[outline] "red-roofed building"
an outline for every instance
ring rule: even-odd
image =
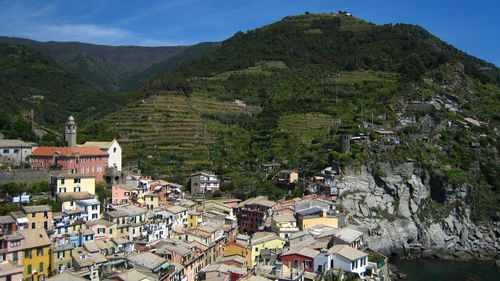
[[[52,167],[60,167],[69,174],[78,174],[91,175],[96,177],[96,183],[103,182],[104,178],[108,155],[100,149],[96,147],[39,147],[34,150],[30,156],[30,162],[33,169],[48,169]]]

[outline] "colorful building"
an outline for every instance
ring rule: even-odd
[[[56,198],[57,202],[61,205],[61,209],[64,211],[68,211],[77,209],[78,205],[77,206],[77,201],[82,200],[87,200],[95,198],[95,196],[87,192],[66,192],[64,193],[59,193]]]
[[[53,176],[51,180],[53,188],[55,194],[70,192],[87,192],[94,195],[95,193],[95,176],[80,174],[61,174],[63,175]]]
[[[263,230],[264,225],[266,220],[271,214],[271,210],[277,203],[270,201],[264,196],[259,196],[257,197],[251,198],[240,203],[235,207],[233,209],[234,214],[236,215],[240,232],[255,232]]]
[[[289,266],[293,266],[302,268],[307,271],[314,272],[314,260],[317,255],[320,254],[320,251],[307,247],[300,247],[291,249],[284,253],[280,257],[281,261],[288,264]]]
[[[340,212],[333,210],[326,211],[318,207],[311,208],[296,212],[298,224],[301,230],[320,224],[337,228],[341,226],[340,220],[341,214]]]
[[[286,241],[278,236],[274,233],[270,232],[260,232],[256,233],[252,239],[250,244],[252,252],[251,253],[251,261],[250,266],[254,266],[257,259],[263,249],[278,249],[276,248],[282,249]]]
[[[272,219],[271,220],[271,230],[280,236],[281,238],[288,239],[291,234],[299,231],[299,227],[297,225],[296,219],[293,214],[286,212],[285,212],[278,215],[273,215]]]
[[[151,210],[157,208],[159,205],[159,198],[158,194],[151,192],[150,192],[143,195],[143,206],[146,208]]]
[[[186,227],[190,228],[193,227],[197,227],[199,223],[201,223],[202,218],[201,217],[201,213],[197,212],[188,212],[188,226]]]
[[[252,252],[251,248],[247,245],[243,243],[237,241],[227,242],[223,249],[223,255],[224,257],[239,256],[244,257],[246,261],[247,266],[250,266],[252,263]]]
[[[39,147],[34,149],[30,157],[30,162],[33,169],[47,169],[57,167],[61,167],[68,174],[82,174],[95,176],[96,183],[104,182],[105,168],[107,164],[108,155],[98,148],[94,147]]]
[[[3,257],[0,260],[0,280],[22,281],[23,276],[24,268],[22,264],[22,245],[24,238],[19,232],[15,231],[16,232],[5,233],[0,233],[0,257]]]
[[[44,229],[29,229],[27,230],[20,230],[19,232],[24,238],[22,245],[22,254],[24,270],[23,279],[27,281],[44,280],[48,278],[50,265],[50,250],[51,242]]]
[[[50,206],[46,205],[38,205],[34,206],[21,206],[21,211],[25,214],[28,221],[28,229],[43,229],[47,230],[52,228],[53,224],[52,215],[52,210]]]
[[[68,239],[60,239],[55,241],[51,248],[51,274],[59,274],[63,272],[72,268],[72,252],[75,247]]]
[[[103,219],[99,219],[99,220],[90,221],[86,224],[88,228],[92,230],[95,235],[94,234],[94,239],[102,239],[116,237],[121,236],[117,234],[117,230],[116,223],[108,221]]]
[[[137,187],[132,186],[125,184],[120,184],[116,185],[112,185],[112,203],[114,204],[127,203],[136,202],[140,199],[142,200],[144,193],[144,189]]]

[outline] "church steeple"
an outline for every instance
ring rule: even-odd
[[[69,117],[66,123],[65,124],[65,139],[67,143],[68,147],[76,147],[77,131],[77,126],[73,116],[69,116]]]

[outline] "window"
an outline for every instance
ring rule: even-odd
[[[46,229],[47,231],[48,227],[48,221],[44,221],[44,229]]]
[[[74,187],[74,192],[80,192],[81,191],[81,187],[77,186],[79,187]]]
[[[37,228],[36,227],[36,223],[34,222],[32,222],[31,227],[33,229]]]
[[[113,230],[111,228],[109,231],[110,236],[112,233],[113,235]]]
[[[125,192],[124,195],[126,196],[130,196],[130,192]]]
[[[96,205],[92,205],[92,210],[98,210],[98,207],[100,206]]]
[[[43,256],[43,251],[44,253],[43,249],[44,248],[37,248],[37,256]]]
[[[44,211],[44,218],[48,218],[48,212],[46,211]]]
[[[46,276],[43,274],[41,275],[39,275],[38,280],[41,281],[46,280]]]
[[[3,152],[4,154],[8,154],[9,153],[9,149],[3,149]]]
[[[59,251],[57,256],[60,260],[61,259],[65,257],[65,252],[63,251],[60,252]]]
[[[304,261],[304,267],[309,268],[311,268],[312,267],[311,262],[312,261]]]
[[[19,260],[19,256],[17,251],[15,252],[13,252],[12,255],[13,262],[17,262]]]
[[[11,247],[21,246],[20,245],[20,241],[15,241],[11,242]]]
[[[65,179],[61,179],[61,185],[64,185],[65,183]]]
[[[43,262],[40,262],[39,265],[39,272],[43,272],[44,268],[44,266]]]
[[[19,153],[19,149],[14,149],[14,153]]]
[[[36,217],[36,213],[32,213],[32,218]]]
[[[74,181],[74,183],[80,183],[80,179],[79,178],[75,178]]]
[[[32,274],[32,266],[33,265],[29,264],[27,266],[27,272],[28,274]]]
[[[105,233],[105,228],[98,228],[98,234]]]
[[[66,188],[59,188],[59,193],[65,193],[66,192]]]

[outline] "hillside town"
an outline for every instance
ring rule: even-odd
[[[46,147],[18,140],[0,140],[3,163],[13,167],[29,165],[28,171],[41,172],[57,167],[60,173],[49,176],[53,205],[39,205],[26,194],[17,198],[18,209],[0,217],[0,280],[143,280],[192,281],[196,280],[225,281],[248,280],[254,281],[275,280],[344,280],[348,278],[358,278],[364,280],[388,280],[387,258],[371,249],[364,239],[365,233],[346,223],[335,181],[338,170],[329,166],[318,175],[309,179],[306,187],[310,195],[275,202],[262,195],[244,200],[214,196],[220,189],[221,179],[216,175],[202,171],[190,175],[186,186],[164,180],[155,180],[122,168],[122,149],[117,141],[76,143],[77,126],[73,117],[69,117],[65,125],[65,147]],[[276,185],[291,186],[299,180],[299,173],[293,170],[274,171],[279,165],[269,164],[265,168],[275,174],[273,181]],[[111,198],[98,198],[95,185],[104,182],[111,185]]]

